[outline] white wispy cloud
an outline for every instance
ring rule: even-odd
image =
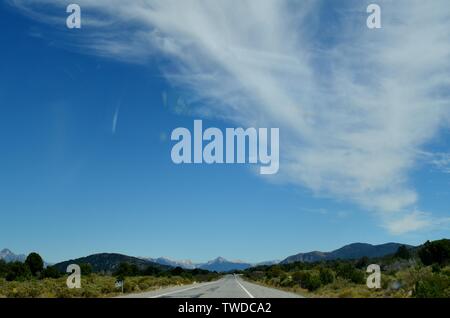
[[[437,170],[450,174],[450,153],[434,152],[436,153],[425,152],[421,152],[421,154],[427,162],[437,169]]]
[[[418,211],[414,211],[400,217],[396,217],[391,219],[387,218],[385,221],[385,226],[392,234],[399,235],[407,233],[413,231],[422,230],[426,230],[435,229],[441,227],[447,227],[450,223],[450,218],[436,218],[432,217],[429,213]]]
[[[116,132],[118,120],[120,109],[120,103],[116,108],[114,113],[112,125],[112,134],[114,135]]]
[[[308,188],[319,194],[350,201],[378,214],[389,231],[398,234],[425,228],[441,222],[430,214],[417,213],[419,196],[408,180],[409,173],[416,164],[420,150],[450,123],[450,7],[447,0],[376,1],[382,8],[382,30],[370,30],[365,26],[367,1],[343,1],[336,23],[321,19],[318,12],[330,4],[325,1],[241,0],[205,1],[147,0],[133,1],[111,0],[78,0],[82,8],[94,22],[93,12],[101,13],[101,19],[92,26],[107,20],[111,28],[98,28],[81,42],[98,54],[131,61],[144,60],[158,52],[165,54],[164,74],[175,84],[190,92],[189,100],[201,114],[217,116],[244,125],[281,127],[283,149],[280,176],[285,181]],[[35,8],[36,0],[13,0],[23,8]],[[42,0],[42,4],[61,3],[55,0]],[[332,40],[324,41],[322,34],[330,36]]]

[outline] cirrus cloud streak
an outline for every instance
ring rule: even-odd
[[[376,1],[382,7],[383,29],[370,31],[365,25],[367,1],[343,1],[333,5],[325,1],[314,1],[246,0],[203,1],[145,0],[128,2],[117,0],[78,0],[91,23],[83,26],[91,31],[78,42],[94,53],[132,62],[163,55],[162,70],[170,81],[187,92],[189,100],[199,114],[215,116],[243,125],[280,127],[282,135],[282,163],[279,177],[286,181],[309,189],[316,194],[352,202],[380,216],[382,223],[391,233],[399,234],[448,223],[448,219],[437,219],[429,213],[418,212],[419,195],[409,181],[410,171],[417,165],[418,153],[450,123],[450,8],[446,0],[422,1]],[[13,0],[15,4],[38,16],[36,4],[62,4],[53,0]],[[324,18],[327,9],[334,13],[333,21]]]

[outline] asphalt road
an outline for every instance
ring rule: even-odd
[[[122,297],[131,298],[301,298],[301,296],[299,295],[261,286],[245,281],[240,277],[236,275],[226,275],[226,276],[216,281],[205,283],[200,283],[175,287],[165,288],[149,292],[125,295]]]

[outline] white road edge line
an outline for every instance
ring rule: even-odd
[[[234,277],[236,281],[243,290],[247,293],[250,298],[255,298],[243,285],[239,282],[235,274],[234,273]]]
[[[217,281],[213,281],[215,282],[212,282],[201,284],[187,288],[166,293],[149,297],[147,298],[157,298],[162,297],[164,296],[173,294],[178,293],[189,290],[202,287],[205,286],[215,283],[217,283]]]

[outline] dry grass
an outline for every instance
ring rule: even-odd
[[[87,298],[110,297],[115,296],[120,294],[119,290],[115,288],[115,277],[98,275],[93,274],[82,278],[82,288],[78,289],[69,289],[66,285],[66,277],[55,279],[32,280],[21,282],[15,281],[9,282],[0,278],[0,297],[17,298]],[[143,277],[134,277],[126,278],[124,288],[124,293],[135,293],[153,290],[163,287],[187,284],[192,283],[190,279],[175,276],[171,277],[156,277],[147,276]]]

